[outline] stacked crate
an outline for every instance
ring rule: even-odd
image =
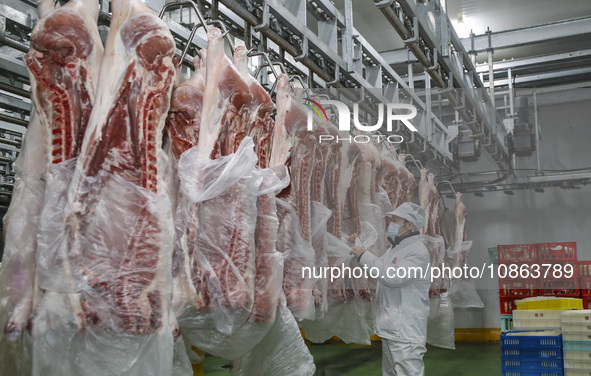
[[[539,287],[537,279],[515,279],[507,277],[505,278],[499,278],[499,286],[500,306],[502,318],[506,320],[511,313],[516,308],[515,301],[524,298],[537,296]],[[524,264],[533,264],[537,260],[535,244],[519,244],[515,245],[499,245],[497,248],[499,264],[503,264],[508,265],[515,264],[519,265]]]
[[[591,261],[578,261],[579,270],[580,282],[581,297],[583,301],[583,305],[584,309],[591,309]]]
[[[552,331],[524,332],[509,332],[501,334],[502,376],[563,376],[562,345],[562,338],[559,330]]]
[[[525,310],[517,309],[513,311],[513,328],[518,331],[523,330],[561,330],[561,316],[562,310]]]
[[[577,259],[577,251],[576,242],[561,242],[559,243],[540,243],[536,244],[537,252],[537,262],[539,265],[548,264],[552,265],[550,272],[540,283],[539,292],[539,296],[551,296],[581,298],[579,287],[579,271]],[[558,265],[558,268],[564,276],[560,277],[554,276],[554,265]],[[569,279],[563,274],[567,270],[572,270],[572,275]]]
[[[561,319],[562,323],[563,342],[564,376],[587,376],[591,375],[591,310],[579,310],[577,311],[566,311],[562,313]]]

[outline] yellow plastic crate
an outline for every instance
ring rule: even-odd
[[[583,306],[582,299],[572,298],[541,297],[537,297],[533,298],[528,298],[514,301],[518,310],[569,310],[573,309],[582,310]]]

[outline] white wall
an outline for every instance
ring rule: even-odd
[[[481,266],[483,262],[489,263],[488,248],[501,244],[533,243],[563,241],[577,241],[578,260],[591,260],[591,184],[579,190],[567,190],[559,188],[546,188],[544,193],[538,193],[532,190],[514,191],[513,197],[498,191],[487,193],[482,198],[469,194],[463,195],[463,200],[468,209],[467,226],[468,238],[474,242],[470,260],[470,265]],[[580,102],[564,105],[539,108],[539,117],[542,135],[543,169],[569,169],[591,167],[591,102]],[[456,328],[500,328],[500,312],[498,294],[498,280],[487,278],[476,282],[479,294],[485,305],[484,310],[456,310]],[[517,168],[537,167],[535,157],[517,158]],[[453,201],[445,198],[447,206],[453,206]],[[533,108],[529,113],[533,123]]]

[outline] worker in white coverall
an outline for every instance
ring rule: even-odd
[[[423,356],[426,352],[426,343],[427,321],[429,315],[430,305],[428,292],[430,285],[427,268],[430,260],[428,251],[421,239],[419,232],[425,222],[425,210],[418,205],[406,202],[387,214],[392,220],[387,229],[388,240],[393,245],[379,258],[361,247],[353,247],[351,253],[358,257],[361,265],[377,268],[379,273],[374,310],[374,325],[375,333],[382,338],[382,375],[387,376],[424,376]],[[419,270],[416,276],[414,270]]]

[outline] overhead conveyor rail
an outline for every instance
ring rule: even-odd
[[[504,141],[504,130],[501,120],[496,115],[496,110],[490,96],[482,94],[483,85],[469,56],[452,26],[439,1],[431,1],[426,4],[417,4],[411,0],[374,0],[375,4],[381,11],[429,75],[439,89],[445,89],[451,87],[462,90],[464,102],[455,90],[446,90],[444,95],[456,109],[461,118],[488,152],[503,173],[507,172],[510,167],[507,150]],[[428,20],[434,19],[435,31]]]
[[[221,0],[217,2],[200,2],[225,23],[230,32],[241,38],[247,37],[246,45],[266,52],[283,62],[291,73],[304,76],[311,87],[330,87],[335,89],[337,94],[353,102],[360,102],[360,108],[372,117],[377,115],[376,105],[380,103],[402,102],[415,104],[419,113],[413,122],[418,129],[417,134],[406,133],[407,140],[412,140],[414,149],[424,152],[425,156],[447,173],[452,171],[453,159],[448,144],[457,136],[457,128],[445,126],[443,121],[432,114],[429,107],[383,59],[381,55],[362,37],[352,25],[352,8],[350,1],[345,15],[341,14],[332,3],[326,0],[305,0],[282,2],[277,0],[248,2],[236,0]],[[306,18],[310,13],[318,23],[318,33],[312,32],[307,26]],[[188,33],[176,33],[172,32],[177,38],[186,40]],[[193,41],[198,47],[205,47],[198,38]],[[360,98],[358,93],[362,93],[364,97]],[[429,116],[432,122],[425,120]]]
[[[454,162],[449,146],[457,135],[457,127],[450,127],[431,112],[430,103],[417,95],[353,26],[353,14],[351,0],[346,0],[346,12],[343,16],[329,0],[293,0],[287,1],[273,0],[261,1],[222,0],[218,1],[198,1],[210,19],[215,12],[215,17],[222,22],[231,33],[242,39],[247,36],[247,45],[264,52],[284,63],[290,73],[306,77],[308,86],[334,88],[339,96],[351,102],[359,102],[361,108],[368,116],[366,122],[376,118],[378,104],[403,102],[413,104],[419,111],[413,123],[419,132],[409,132],[402,127],[400,131],[415,151],[419,151],[444,173],[452,173]],[[0,25],[7,20],[22,30],[22,34],[28,34],[35,20],[22,11],[3,5],[0,9]],[[169,16],[165,19],[175,38],[186,44],[190,36],[190,28]],[[0,55],[0,70],[6,69],[16,76],[23,76],[26,71],[23,64],[10,56]],[[0,35],[1,43],[23,52],[29,49],[27,41],[3,31]],[[109,0],[102,0],[99,24],[109,25]],[[318,31],[314,32],[306,26],[310,13],[318,23]],[[191,43],[194,47],[203,48],[207,42],[198,34]],[[161,10],[156,1],[148,3],[156,11]],[[190,59],[186,59],[186,65],[191,65]]]
[[[418,115],[413,122],[418,130],[417,135],[407,133],[407,140],[413,140],[415,149],[425,152],[425,155],[446,172],[450,172],[453,160],[448,144],[457,136],[457,129],[448,127],[439,119],[433,116],[427,103],[423,101],[385,61],[382,57],[360,34],[353,26],[353,14],[351,0],[345,0],[345,15],[341,14],[329,0],[299,0],[284,2],[277,0],[250,2],[235,0],[220,0],[219,3],[245,21],[248,25],[278,46],[282,52],[289,55],[308,69],[309,82],[318,77],[329,87],[335,88],[340,94],[352,101],[359,102],[362,109],[375,117],[376,113],[375,107],[378,103],[411,102],[418,110]],[[318,22],[318,36],[306,27],[306,13],[311,13]],[[343,89],[356,89],[364,94],[364,99],[354,95],[355,91]]]

